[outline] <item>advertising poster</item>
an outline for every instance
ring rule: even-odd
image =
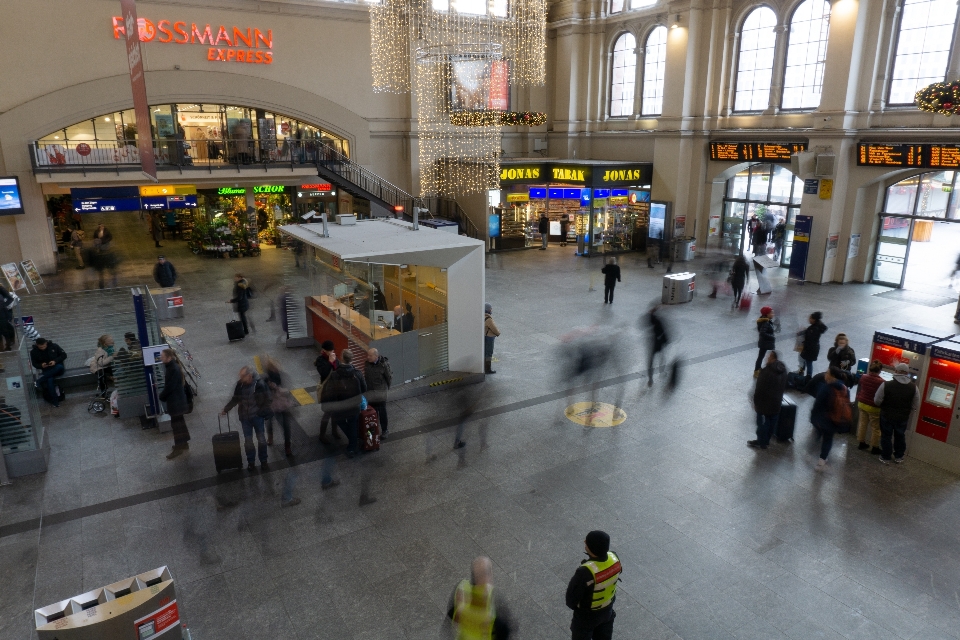
[[[827,238],[826,253],[826,258],[835,258],[837,254],[837,250],[839,242],[839,234],[832,234]]]
[[[686,223],[686,216],[675,216],[674,220],[673,237],[678,238],[685,235]]]
[[[488,236],[492,238],[499,237],[501,229],[500,224],[500,216],[497,214],[492,214],[488,216]]]
[[[822,179],[820,181],[819,198],[822,200],[828,200],[832,199],[832,193],[834,181],[831,179]]]
[[[43,285],[42,279],[32,260],[28,260],[21,261],[20,264],[23,272],[35,289]]]
[[[505,111],[509,109],[509,61],[473,60],[458,60],[451,62],[450,105],[452,111],[473,111],[490,110]]]
[[[854,258],[858,257],[859,253],[859,248],[860,244],[861,234],[852,234],[849,239],[848,254],[848,258]]]
[[[720,236],[720,215],[711,215],[709,218],[709,227],[708,236]]]
[[[7,215],[24,214],[24,211],[17,177],[4,177],[0,179],[0,215]]]
[[[28,290],[26,284],[17,267],[17,264],[12,262],[0,266],[9,285],[9,290],[13,292],[20,290]]]
[[[789,274],[790,278],[803,281],[805,278],[813,220],[812,216],[804,215],[797,215],[795,223],[793,245],[790,263]]]
[[[489,99],[488,97],[487,108],[491,110],[504,111],[509,110],[509,62],[505,61],[495,61],[491,63]]]
[[[655,239],[663,238],[666,213],[666,205],[663,203],[651,203],[650,208],[650,222],[648,232],[648,237]]]

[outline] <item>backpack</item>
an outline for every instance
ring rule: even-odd
[[[852,412],[849,399],[849,393],[845,386],[842,390],[834,388],[834,400],[833,405],[829,413],[829,417],[836,427],[838,432],[845,433],[846,431],[841,430],[845,425],[848,429],[852,421]]]
[[[332,373],[322,385],[321,394],[321,410],[326,411],[334,411],[348,409],[347,403],[341,401],[349,400],[355,396],[357,400],[356,404],[358,408],[360,395],[359,384],[352,372],[344,369],[338,369]]]

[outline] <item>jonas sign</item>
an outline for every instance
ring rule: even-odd
[[[219,25],[213,27],[209,24],[200,25],[193,23],[163,19],[156,22],[145,18],[137,18],[139,42],[155,42],[169,44],[201,44],[207,47],[207,60],[211,61],[269,65],[273,63],[272,40],[272,29],[262,30],[258,28]],[[111,19],[114,39],[126,39],[126,28],[122,17],[116,16]]]

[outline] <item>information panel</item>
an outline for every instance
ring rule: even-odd
[[[732,161],[736,162],[753,161],[759,161],[785,164],[790,162],[791,155],[806,150],[808,144],[801,142],[755,142],[711,141],[710,146],[710,159],[716,161]]]
[[[861,166],[875,166],[908,168],[912,167],[954,169],[960,168],[960,144],[896,144],[874,143],[858,143],[857,164]]]

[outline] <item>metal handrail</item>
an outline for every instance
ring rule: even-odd
[[[317,162],[318,166],[328,170],[364,191],[376,197],[392,206],[402,206],[405,213],[412,213],[413,206],[421,206],[422,200],[416,197],[361,166],[333,148],[327,147],[318,155]]]

